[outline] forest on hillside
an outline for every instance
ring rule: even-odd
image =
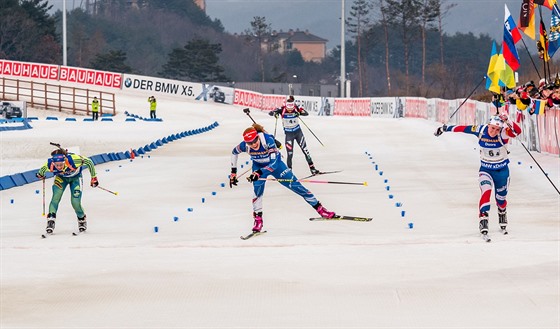
[[[282,54],[274,51],[263,50],[262,43],[275,28],[266,22],[266,17],[255,17],[247,23],[247,31],[241,35],[231,34],[225,31],[220,21],[209,17],[191,0],[137,0],[133,8],[127,0],[95,0],[95,7],[79,7],[67,12],[67,65],[104,70],[170,78],[188,81],[223,82],[288,82],[287,78],[297,74],[300,83],[327,84],[338,84],[340,72],[340,46],[332,49],[321,63],[305,62],[297,50]],[[454,6],[445,0],[353,0],[347,23],[345,54],[347,78],[353,82],[352,97],[409,96],[436,97],[451,99],[467,96],[486,74],[493,40],[487,35],[476,36],[471,33],[445,34],[442,29],[442,20]],[[48,0],[1,0],[0,5],[0,58],[23,61],[62,64],[62,11],[49,14],[52,7]],[[520,51],[522,62],[518,81],[539,80],[532,62],[540,63],[538,56],[530,57]]]

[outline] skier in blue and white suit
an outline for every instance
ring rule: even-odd
[[[265,132],[262,126],[255,124],[253,126],[246,129],[243,134],[244,140],[232,150],[231,163],[230,188],[237,184],[237,163],[239,154],[245,152],[249,154],[253,163],[252,168],[253,171],[247,180],[253,183],[254,191],[252,205],[253,203],[254,232],[260,232],[263,226],[262,211],[262,200],[267,176],[272,176],[279,180],[278,182],[300,196],[318,212],[323,218],[331,218],[335,216],[335,213],[329,211],[321,205],[314,195],[301,184],[288,166],[282,161],[280,152],[277,147],[273,136]]]
[[[482,234],[488,234],[488,213],[490,209],[492,189],[494,190],[495,200],[498,210],[499,222],[501,229],[505,231],[507,223],[506,206],[507,208],[507,196],[510,177],[508,165],[509,163],[507,145],[510,139],[517,136],[521,133],[521,129],[517,123],[511,122],[506,114],[496,116],[492,116],[487,124],[482,126],[472,125],[444,125],[436,130],[435,135],[439,136],[445,132],[453,132],[464,133],[477,136],[480,152],[479,186],[481,193],[479,201],[479,229]]]

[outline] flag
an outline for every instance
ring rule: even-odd
[[[532,39],[535,40],[535,8],[538,6],[531,0],[523,0],[521,7],[519,25],[519,29]]]
[[[540,5],[547,7],[547,8],[552,10],[555,3],[556,5],[557,1],[558,0],[534,0],[534,3]]]
[[[540,115],[544,115],[545,109],[545,107],[547,100],[535,100],[533,106],[533,110],[534,110],[533,114]]]
[[[540,58],[547,62],[551,59],[550,58],[548,52],[548,38],[546,30],[544,23],[541,18],[540,23],[540,37],[538,42],[537,40],[537,49],[539,53]]]
[[[521,38],[521,35],[508,9],[507,5],[505,5],[504,33],[502,48],[502,52],[506,63],[510,66],[513,71],[517,71],[520,65],[520,61],[515,45]]]
[[[506,87],[511,89],[516,86],[515,78],[513,69],[506,63],[503,55],[500,51],[496,63],[496,68],[502,68],[499,72],[499,80],[498,84],[503,87]],[[503,47],[502,50],[503,52]]]
[[[488,68],[487,73],[486,85],[486,89],[491,91],[495,93],[500,93],[499,78],[499,74],[495,74],[496,68],[496,63],[498,56],[496,49],[496,45],[493,40],[492,46],[492,50]]]
[[[553,57],[553,56],[560,46],[560,9],[557,4],[554,4],[552,11],[550,28],[550,32],[548,49],[548,53],[549,57]]]

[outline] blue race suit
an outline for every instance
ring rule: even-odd
[[[318,202],[314,195],[301,184],[290,168],[282,161],[280,152],[276,146],[274,136],[261,132],[257,134],[260,141],[260,147],[256,150],[251,149],[244,140],[232,150],[231,165],[232,168],[237,168],[238,155],[243,152],[247,152],[250,156],[253,163],[252,168],[253,171],[262,170],[261,178],[265,178],[271,176],[279,179],[279,183],[304,198],[305,201],[312,206],[316,206]],[[257,213],[262,211],[262,199],[266,181],[264,180],[258,180],[253,182],[254,191],[253,200],[253,211]]]

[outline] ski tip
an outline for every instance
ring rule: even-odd
[[[368,185],[367,181],[363,183],[364,186],[368,186]]]

